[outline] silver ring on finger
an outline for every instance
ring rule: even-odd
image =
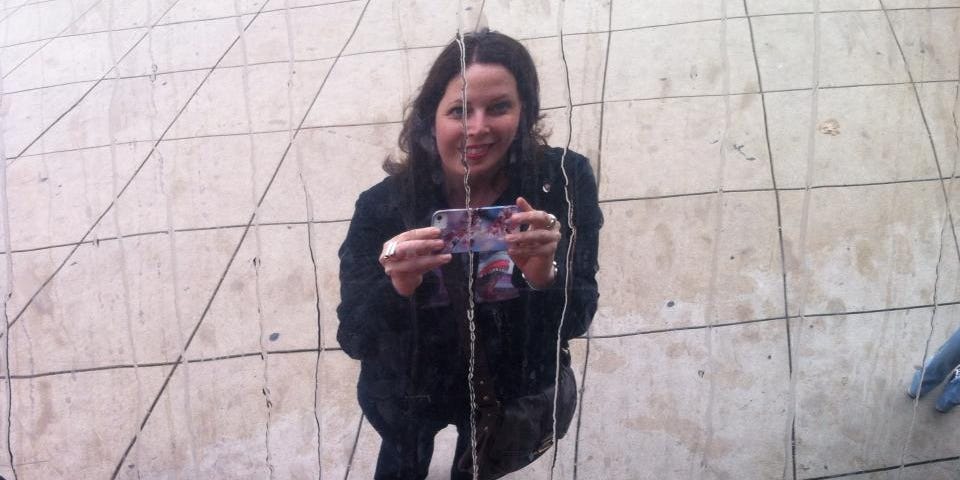
[[[385,245],[384,252],[381,259],[385,262],[390,260],[396,253],[397,247],[400,241],[392,240]]]
[[[552,214],[548,213],[549,222],[546,226],[547,231],[548,230],[553,230],[554,227],[558,224],[558,220],[556,216]]]

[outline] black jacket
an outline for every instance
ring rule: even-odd
[[[447,207],[440,184],[430,192],[419,192],[415,200],[403,194],[402,181],[393,175],[359,195],[346,239],[339,250],[340,262],[341,302],[337,310],[340,322],[337,339],[346,354],[362,361],[358,394],[379,399],[407,397],[429,398],[438,395],[455,398],[465,395],[466,354],[463,340],[465,319],[453,314],[450,307],[425,308],[422,292],[438,279],[434,274],[425,274],[424,283],[410,299],[396,293],[378,261],[384,242],[407,229],[429,226],[431,212]],[[603,220],[598,204],[596,181],[587,158],[568,150],[565,161],[576,230],[573,269],[567,297],[564,286],[567,282],[566,253],[571,236],[563,172],[560,167],[561,148],[544,149],[533,180],[521,181],[519,174],[510,174],[511,184],[495,204],[513,204],[521,193],[536,208],[554,214],[565,228],[557,250],[558,275],[552,287],[542,291],[530,290],[516,268],[512,280],[521,293],[518,298],[500,302],[476,304],[477,348],[482,348],[490,371],[495,376],[499,398],[514,398],[540,390],[553,381],[557,329],[566,303],[561,336],[564,349],[569,339],[585,333],[596,311],[598,295],[596,280],[599,230]],[[459,254],[453,261],[465,261],[465,254]]]

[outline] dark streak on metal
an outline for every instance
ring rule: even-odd
[[[788,375],[792,378],[794,374],[793,355],[791,336],[791,324],[789,316],[789,303],[783,231],[782,211],[779,192],[777,190],[777,178],[774,163],[773,153],[770,141],[770,133],[765,94],[761,93],[760,97],[764,126],[764,138],[767,150],[770,173],[777,213],[777,230],[779,246],[781,275],[783,290],[783,312],[787,345]],[[757,78],[757,89],[763,92],[762,76],[757,53],[753,22],[749,15],[749,8],[747,0],[743,0],[744,11],[748,18],[747,22],[750,36],[751,49]],[[796,423],[794,418],[790,423],[790,459],[792,467],[792,478],[796,480],[797,476],[796,465]]]
[[[43,377],[63,375],[73,375],[77,373],[97,372],[111,370],[135,368],[150,368],[157,367],[172,366],[178,362],[169,360],[168,362],[150,362],[140,363],[136,365],[130,364],[123,364],[46,372],[27,374],[14,374],[9,377],[14,380],[34,379]],[[224,355],[215,357],[187,359],[181,361],[180,363],[194,364],[195,363],[206,363],[227,360],[261,356],[261,351]],[[310,348],[306,349],[269,350],[268,355],[279,355],[309,353],[316,353],[317,349]],[[343,350],[338,347],[325,347],[324,352],[339,351]],[[7,377],[0,376],[0,381]]]
[[[583,407],[586,389],[587,377],[591,347],[591,338],[589,330],[586,337],[585,354],[577,407],[577,421],[575,433],[574,446],[573,480],[577,480],[578,476],[578,472],[581,432]]]
[[[605,95],[612,39],[612,21],[614,0],[610,0],[608,6],[608,17],[606,49],[601,84],[600,103],[600,115],[598,131],[597,165],[596,176],[598,198],[600,193],[602,173],[603,138],[605,110]],[[588,329],[586,337],[585,356],[578,401],[577,422],[574,443],[574,449],[573,480],[577,480],[578,476],[583,404],[585,396],[592,334],[592,325]]]
[[[936,79],[915,81],[870,83],[864,84],[845,84],[821,86],[820,90],[847,89],[851,88],[933,84],[942,83],[956,83],[958,79]],[[664,100],[669,99],[702,98],[723,97],[724,94],[705,94],[674,95],[605,100],[605,103],[611,103]],[[176,70],[162,71],[133,75],[118,75],[113,78],[121,80],[144,78],[202,71],[208,70],[209,66]],[[15,94],[58,87],[94,82],[94,79],[79,80],[9,91],[10,94]],[[410,47],[406,49],[388,49],[358,52],[344,54],[343,57],[348,57],[379,53],[388,53],[421,49],[430,49],[441,48],[434,46]],[[745,91],[731,94],[731,96],[754,95],[765,93],[784,93],[809,91],[809,88],[782,88],[762,91]],[[197,138],[245,135],[247,132],[200,135],[185,137],[171,137],[170,140]],[[89,148],[95,148],[99,146],[92,146],[75,149],[53,150],[47,152],[18,155],[9,157],[11,160],[51,153]],[[401,124],[401,120],[352,124],[326,125],[331,126],[376,125]],[[288,62],[281,60],[265,60],[267,61],[251,62],[247,66],[259,66],[283,64]],[[295,60],[296,64],[312,63],[330,60],[336,57],[319,57],[307,59]],[[574,104],[575,107],[604,103],[600,101],[587,101]],[[265,130],[252,132],[256,134],[284,132],[286,130]],[[242,65],[228,65],[219,67],[222,70],[242,68]],[[557,110],[566,107],[542,107],[540,111]],[[116,145],[153,141],[151,140],[139,140],[141,141],[120,142]],[[579,35],[577,34],[565,34],[566,38]],[[590,35],[598,35],[606,32],[590,33]],[[305,129],[318,127],[304,127]]]
[[[14,281],[12,255],[4,255],[4,273],[5,279],[2,289],[3,297],[0,301],[0,319],[3,323],[3,371],[6,378],[5,413],[5,435],[6,451],[13,479],[18,480],[17,464],[13,450],[12,418],[13,404],[13,386],[10,377],[11,373],[10,362],[10,325],[8,321],[8,311],[9,303],[12,297],[12,288]],[[9,199],[7,185],[8,175],[4,140],[1,133],[0,136],[0,168],[0,204],[2,211],[3,247],[7,250],[12,250],[9,208]],[[4,94],[2,77],[0,79],[0,105],[5,105],[7,99]],[[6,125],[5,115],[0,115],[0,133]]]
[[[353,443],[344,475],[344,480],[348,480],[358,446],[360,435],[364,419],[364,415],[361,413]]]
[[[560,319],[558,323],[555,347],[555,371],[554,384],[558,386],[560,375],[560,357],[562,337],[561,333],[565,322],[574,271],[574,257],[578,233],[576,224],[575,207],[571,201],[570,188],[570,180],[566,167],[565,161],[571,145],[573,130],[573,105],[569,69],[564,46],[563,15],[564,0],[560,0],[558,16],[558,27],[557,38],[559,42],[560,61],[563,67],[564,77],[565,107],[567,127],[563,152],[560,159],[560,167],[564,180],[564,195],[567,206],[567,220],[570,233],[566,251],[563,304]],[[550,476],[553,480],[559,449],[559,443],[556,437],[557,425],[557,411],[559,399],[559,389],[555,389],[553,395],[551,436],[553,447]]]
[[[900,464],[893,466],[889,466],[855,471],[831,475],[815,477],[810,477],[804,480],[825,480],[865,474],[882,472],[896,470],[902,467]],[[904,467],[911,467],[934,464],[960,460],[960,456],[955,456],[915,462],[903,464]]]
[[[117,237],[101,237],[94,240],[85,240],[80,242],[60,244],[55,244],[42,247],[36,247],[20,249],[12,249],[13,254],[35,252],[58,248],[77,246],[92,244],[97,247],[102,242],[113,241],[117,240]],[[305,221],[277,222],[262,222],[259,226],[294,226],[328,224],[338,224],[349,223],[350,219],[334,219],[330,220],[315,220],[311,222]],[[231,224],[206,227],[193,227],[174,229],[174,233],[196,232],[245,228],[245,224]],[[168,235],[170,231],[162,230],[154,230],[142,232],[124,234],[122,238],[127,238],[160,235]],[[0,251],[0,256],[6,252]]]
[[[606,99],[605,92],[606,94],[607,79],[609,67],[609,62],[612,40],[612,35],[613,31],[612,26],[613,0],[610,0],[608,7],[609,9],[608,20],[607,39],[604,64],[601,83],[600,102],[600,115],[598,131],[597,170],[596,174],[598,197],[600,192],[602,173],[603,137]]]
[[[804,318],[811,318],[844,317],[850,315],[858,315],[904,311],[926,308],[933,308],[934,304],[912,305],[911,306],[855,311],[851,311],[824,313],[804,314]],[[595,335],[591,335],[590,339],[599,339],[618,338],[643,335],[691,330],[698,330],[708,328],[708,325],[691,325],[691,326],[644,330],[622,333]],[[788,320],[801,317],[795,315],[786,317],[781,316],[712,324],[715,327],[721,327],[734,326],[774,321]],[[960,305],[960,301],[955,301],[951,302],[938,302],[937,306],[945,306]]]
[[[486,2],[486,0],[482,0],[480,7],[477,13],[477,22],[476,22],[474,27],[474,31],[477,31],[479,29],[480,23],[482,17]]]
[[[313,126],[304,126],[300,130],[315,130],[320,129],[345,128],[375,126],[398,125],[402,123],[401,121],[389,121],[385,122],[350,123],[338,124],[324,124]],[[54,154],[90,150],[108,147],[109,144],[91,146],[26,154],[19,157],[9,157],[12,164],[15,160]],[[168,142],[201,139],[212,138],[222,138],[249,135],[245,132],[231,133],[207,134],[179,137],[162,138],[162,142]],[[287,129],[267,130],[253,132],[253,135],[258,135],[286,133]],[[115,143],[117,145],[130,145],[140,143],[153,143],[158,141],[157,140],[139,140]]]
[[[315,305],[317,332],[317,344],[314,374],[314,384],[313,413],[317,430],[317,441],[318,467],[319,477],[322,478],[322,460],[321,456],[322,448],[322,429],[320,416],[317,409],[319,402],[319,381],[321,356],[325,352],[322,320],[321,305],[318,266],[314,249],[313,241],[312,220],[308,220],[306,227],[307,243],[312,269],[314,283]],[[306,194],[306,188],[304,184],[304,190]]]

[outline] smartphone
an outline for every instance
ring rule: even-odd
[[[466,209],[458,209],[440,210],[433,214],[432,225],[441,230],[441,238],[444,242],[443,253],[451,253],[501,251],[508,249],[504,237],[515,230],[515,226],[510,225],[507,221],[519,209],[514,204],[505,206],[495,206],[470,209],[473,215]],[[468,224],[472,218],[472,225]]]

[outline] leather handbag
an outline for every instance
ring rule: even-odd
[[[486,389],[493,390],[490,378],[476,381],[477,403],[476,425],[477,429],[477,456],[480,479],[495,479],[523,468],[532,463],[554,445],[553,419],[554,386],[547,387],[544,391],[504,401],[496,401]],[[557,439],[564,437],[572,420],[577,401],[576,384],[573,372],[569,364],[569,354],[563,351],[559,379],[559,395],[557,399]],[[472,473],[472,452],[468,447],[457,460],[457,469],[465,473]],[[480,401],[485,397],[495,400]]]

